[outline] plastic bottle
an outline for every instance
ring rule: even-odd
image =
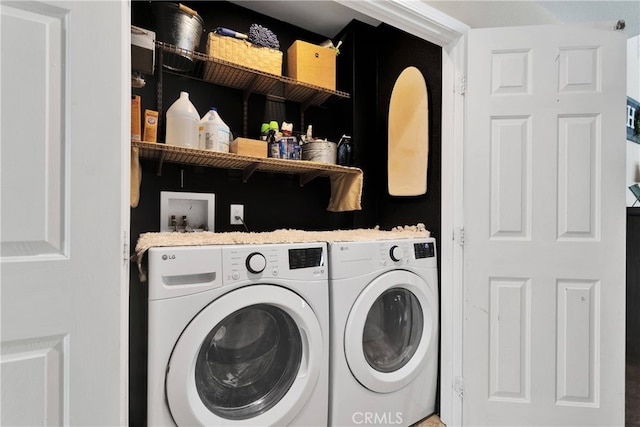
[[[200,149],[223,152],[229,152],[230,129],[222,119],[218,113],[216,107],[211,107],[210,109],[202,118],[199,125]]]
[[[305,142],[312,142],[313,140],[313,135],[312,137],[313,132],[312,129],[312,125],[310,124],[307,129],[306,133],[306,137]]]
[[[353,149],[352,144],[351,137],[347,135],[343,135],[338,144],[337,149],[337,164],[344,166],[350,166],[353,162]]]
[[[199,122],[200,118],[196,109],[189,99],[189,93],[182,91],[178,99],[170,107],[166,113],[166,135],[165,140],[166,144],[194,148],[199,148]]]

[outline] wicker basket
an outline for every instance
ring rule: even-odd
[[[209,33],[207,43],[207,51],[209,56],[252,69],[280,76],[282,75],[282,61],[283,53],[278,50],[254,45],[248,41],[226,36],[222,36],[214,33]]]

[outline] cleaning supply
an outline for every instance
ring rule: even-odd
[[[343,135],[341,139],[339,140],[337,150],[337,164],[344,166],[348,166],[352,165],[353,161],[353,149],[352,144],[351,137],[347,135]]]
[[[200,140],[199,144],[201,149],[222,152],[229,152],[230,134],[230,129],[222,119],[219,114],[216,107],[211,107],[208,112],[204,115],[200,121],[199,130],[199,136]]]
[[[139,141],[142,139],[141,124],[141,97],[137,95],[131,95],[131,140]]]
[[[280,158],[280,145],[276,138],[276,129],[269,129],[267,137],[268,149],[268,157],[275,158]]]
[[[278,122],[273,120],[269,122],[269,128],[268,132],[267,141],[269,141],[269,136],[272,130],[274,136],[276,140],[278,140],[282,138],[282,133],[279,128]]]
[[[281,129],[283,136],[288,137],[292,135],[293,131],[293,125],[294,124],[283,121],[281,127]]]
[[[157,142],[157,135],[158,115],[159,115],[158,111],[147,109],[145,109],[144,116],[143,141],[150,142]]]
[[[189,99],[189,94],[182,90],[178,99],[170,107],[166,113],[166,135],[165,140],[166,144],[186,147],[191,148],[199,148],[199,124],[200,118],[196,109]]]
[[[269,130],[269,124],[267,123],[262,123],[261,128],[261,140],[267,141],[267,138]]]
[[[305,143],[312,142],[313,140],[313,133],[312,126],[313,125],[309,124],[306,131],[306,137],[304,141]]]

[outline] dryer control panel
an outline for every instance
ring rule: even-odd
[[[426,258],[435,257],[435,244],[432,242],[420,242],[418,243],[414,243],[414,251],[416,259],[421,259]]]
[[[332,279],[351,277],[376,271],[395,268],[414,268],[437,269],[437,258],[436,243],[434,238],[426,238],[424,239],[404,239],[355,242],[346,242],[332,243],[329,250],[331,275]]]
[[[435,246],[434,242],[421,241],[423,242],[419,242],[413,243],[413,258],[417,260],[435,257]],[[392,244],[389,249],[389,257],[393,262],[398,263],[409,262],[410,257],[411,245]]]
[[[417,241],[418,240],[405,241],[401,241],[383,242],[379,242],[379,266],[386,266],[390,264],[395,266],[408,265],[413,265],[428,266],[427,260],[431,258],[435,259],[436,254],[434,241],[423,240]]]

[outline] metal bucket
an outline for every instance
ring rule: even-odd
[[[334,164],[336,163],[337,149],[337,144],[329,141],[318,141],[302,144],[302,160],[306,160],[325,163]]]
[[[196,12],[182,5],[176,3],[158,2],[152,2],[152,11],[155,27],[157,40],[173,45],[180,49],[190,51],[195,51],[199,48],[201,36],[204,31],[204,21]],[[163,66],[168,69],[175,71],[184,72],[191,71],[195,66],[192,56],[187,52],[172,53],[163,51]]]

